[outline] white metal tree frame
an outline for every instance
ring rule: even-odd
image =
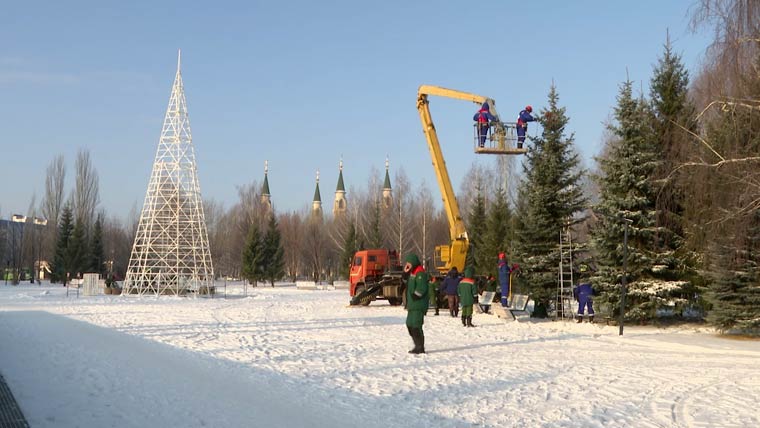
[[[180,65],[181,54],[178,54],[178,66],[141,215],[130,258],[124,285],[124,294],[167,294],[180,295],[190,292],[208,292],[213,282],[214,275],[202,202]]]

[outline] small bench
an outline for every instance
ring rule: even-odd
[[[507,308],[514,319],[516,320],[516,314],[528,314],[526,309],[529,301],[530,300],[528,295],[518,294],[514,294],[512,297],[511,305]]]
[[[517,320],[517,315],[528,315],[527,306],[530,299],[528,295],[518,294],[513,294],[511,304],[509,307],[504,307],[497,303],[492,305],[494,314],[501,318],[512,320]]]

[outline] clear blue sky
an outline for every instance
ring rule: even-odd
[[[687,28],[691,1],[557,1],[541,2],[327,1],[258,2],[82,1],[4,2],[0,21],[0,208],[2,217],[25,212],[33,193],[42,198],[46,166],[55,155],[64,154],[68,166],[69,190],[73,187],[74,161],[78,148],[89,149],[100,177],[101,207],[124,218],[135,203],[141,209],[176,66],[177,49],[182,48],[182,67],[203,197],[232,205],[236,200],[236,186],[262,179],[264,159],[269,159],[272,197],[278,210],[302,209],[312,200],[315,171],[320,168],[322,197],[329,204],[336,184],[339,157],[344,156],[346,186],[365,188],[369,169],[382,170],[386,153],[390,156],[392,171],[402,166],[415,184],[425,183],[440,197],[414,102],[419,84],[433,84],[493,97],[503,119],[512,120],[527,103],[542,109],[553,80],[570,118],[569,127],[588,166],[600,149],[604,126],[626,73],[648,94],[648,82],[669,30],[675,49],[694,76],[710,34],[691,34]],[[472,152],[472,116],[476,106],[462,101],[433,98],[431,108],[455,189],[476,156]]]

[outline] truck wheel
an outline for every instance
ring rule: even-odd
[[[398,306],[402,304],[403,302],[403,298],[390,298],[389,296],[388,301],[391,306]]]

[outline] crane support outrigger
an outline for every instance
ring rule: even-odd
[[[463,221],[443,156],[440,144],[431,115],[429,108],[428,96],[432,95],[468,101],[478,104],[488,103],[491,113],[498,119],[491,123],[489,139],[491,143],[488,147],[481,148],[476,145],[476,153],[512,155],[526,153],[527,149],[517,149],[508,146],[510,130],[514,130],[514,124],[502,122],[497,114],[494,100],[483,96],[430,85],[423,85],[419,87],[417,98],[417,107],[435,171],[449,225],[450,239],[450,244],[437,246],[434,255],[434,266],[439,273],[444,274],[455,266],[459,271],[463,271],[468,250],[470,245],[464,221]]]

